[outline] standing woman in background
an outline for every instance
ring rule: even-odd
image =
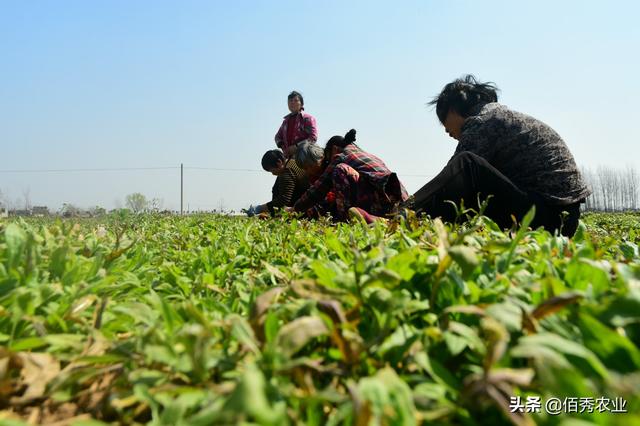
[[[292,91],[288,96],[288,107],[291,113],[284,117],[283,122],[275,136],[276,145],[282,150],[287,158],[291,158],[294,156],[298,143],[305,141],[312,143],[316,143],[318,135],[316,121],[314,117],[304,111],[304,100],[301,94],[296,91]]]

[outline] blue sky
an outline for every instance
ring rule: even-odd
[[[563,136],[580,165],[594,169],[599,165],[640,168],[640,142],[633,123],[640,113],[638,2],[540,1],[526,3],[503,1],[312,2],[238,1],[0,1],[0,191],[14,205],[28,191],[32,203],[58,208],[66,201],[82,207],[123,205],[126,194],[136,192],[163,199],[165,207],[179,209],[179,169],[104,172],[9,173],[5,170],[173,167],[260,169],[261,154],[275,147],[273,137],[287,111],[286,96],[293,89],[303,92],[306,110],[318,119],[319,142],[356,127],[360,146],[384,159],[412,193],[441,169],[456,147],[426,103],[450,80],[469,72],[499,85],[501,102],[547,122]],[[237,208],[268,200],[273,179],[267,172],[227,172],[185,169],[185,209]]]

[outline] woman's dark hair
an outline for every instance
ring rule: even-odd
[[[285,162],[285,157],[282,151],[275,149],[277,150],[271,150],[266,152],[263,156],[261,161],[262,167],[265,171],[270,171],[278,166],[278,161]]]
[[[436,105],[436,112],[440,122],[444,124],[449,111],[452,110],[464,118],[469,116],[473,108],[479,105],[497,101],[497,87],[493,82],[481,83],[472,75],[466,75],[446,85],[438,96],[428,103],[430,105]]]
[[[351,129],[346,133],[344,137],[337,135],[330,138],[327,143],[325,147],[325,161],[330,161],[331,157],[331,151],[334,146],[341,148],[345,148],[346,146],[355,142],[356,138],[356,129]]]
[[[287,100],[289,100],[295,97],[298,97],[300,100],[302,106],[304,107],[304,100],[302,95],[298,92],[294,90],[288,95]]]

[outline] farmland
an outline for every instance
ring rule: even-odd
[[[259,424],[518,425],[640,425],[640,214],[588,214],[572,240],[522,226],[505,233],[481,215],[457,226],[409,217],[402,222],[372,226],[282,219],[264,220],[207,215],[179,217],[120,214],[101,219],[6,221],[0,223],[0,424],[142,424],[165,425]],[[545,410],[545,403],[556,397],[565,404],[558,416]]]

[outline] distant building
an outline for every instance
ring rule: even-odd
[[[32,216],[38,216],[40,217],[45,216],[49,216],[49,212],[48,207],[44,206],[34,206],[31,211]]]
[[[23,217],[27,216],[31,216],[31,210],[25,209],[17,209],[11,211],[10,214],[14,216],[23,216]]]

